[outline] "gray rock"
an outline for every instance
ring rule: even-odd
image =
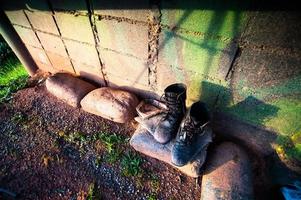
[[[208,158],[208,162],[202,180],[202,192],[201,199],[204,200],[221,200],[219,199],[227,200],[250,199],[254,198],[253,194],[252,175],[252,169],[251,164],[247,155],[238,145],[229,142],[225,142],[218,146],[214,151]]]
[[[187,175],[191,177],[198,177],[200,174],[200,170],[206,158],[207,151],[207,147],[210,142],[212,142],[212,133],[210,129],[204,133],[202,143],[203,149],[197,157],[192,161],[186,165],[182,167],[178,167],[174,166],[171,162],[171,149],[175,141],[175,139],[168,143],[164,144],[158,143],[148,131],[148,130],[139,125],[137,129],[133,135],[130,141],[130,145],[136,150],[146,155],[157,159],[167,163],[174,167],[178,169]]]
[[[107,87],[103,87],[92,91],[82,99],[81,104],[82,108],[86,111],[91,113],[113,121],[115,122],[122,123],[128,122],[129,120],[133,119],[136,114],[135,109],[139,102],[137,98],[134,94],[124,91]]]
[[[58,98],[62,100],[68,104],[74,107],[80,107],[80,102],[85,95],[96,88],[95,86],[91,84],[73,76],[69,74],[61,73],[59,73],[47,78],[46,83],[46,87],[49,92]]]

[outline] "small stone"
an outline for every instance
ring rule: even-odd
[[[103,87],[92,91],[82,99],[81,104],[83,110],[110,120],[120,123],[125,123],[129,121],[135,117],[136,113],[135,109],[139,102],[137,98],[134,94],[124,91],[107,87]]]
[[[186,165],[182,167],[177,167],[171,163],[171,151],[173,144],[174,146],[175,139],[174,139],[166,144],[162,144],[157,142],[154,138],[148,131],[148,130],[139,125],[137,129],[130,140],[130,144],[135,150],[140,152],[146,155],[157,159],[167,163],[174,167],[178,169],[187,175],[191,177],[198,177],[200,174],[200,170],[204,163],[206,158],[207,152],[207,148],[208,144],[212,142],[212,137],[213,135],[211,130],[204,133],[202,137],[203,137],[202,144],[198,144],[204,147],[203,148],[198,156],[196,156],[194,160],[190,162]]]
[[[58,98],[62,100],[68,104],[74,107],[80,107],[80,102],[85,95],[96,88],[96,87],[91,84],[73,76],[69,74],[61,73],[59,73],[47,78],[46,83],[46,87],[49,92]]]
[[[208,155],[208,162],[202,180],[202,186],[201,190],[202,192],[201,199],[204,200],[210,199],[212,200],[223,199],[227,200],[250,199],[254,198],[253,194],[252,175],[251,164],[247,155],[238,145],[229,142],[225,142],[218,146],[213,153]]]

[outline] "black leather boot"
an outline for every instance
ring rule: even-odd
[[[184,117],[186,110],[185,102],[186,100],[186,86],[183,84],[177,83],[169,86],[164,90],[163,101],[166,104],[167,108],[160,119],[157,127],[156,128],[153,136],[158,142],[164,144],[170,141],[176,134],[182,119]]]
[[[197,155],[199,154],[203,147],[202,145],[202,137],[205,132],[211,128],[207,126],[210,120],[209,113],[205,103],[199,101],[193,104],[187,113],[181,124],[177,134],[176,141],[172,149],[172,163],[179,167],[186,165],[190,161]]]

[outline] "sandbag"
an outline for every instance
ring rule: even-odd
[[[139,102],[136,96],[129,92],[111,88],[107,87],[105,87],[94,90],[88,94],[82,99],[81,104],[83,110],[110,120],[116,122],[121,123],[125,123],[134,118],[136,114],[135,109]]]
[[[96,88],[95,86],[87,82],[73,76],[69,74],[63,73],[58,73],[46,79],[46,87],[49,92],[58,98],[62,100],[68,104],[74,107],[80,107],[80,102],[85,95]]]
[[[209,156],[202,180],[201,196],[201,200],[205,200],[209,199],[216,200],[223,199],[227,200],[248,199],[254,199],[253,189],[252,174],[252,166],[248,156],[246,152],[239,146],[233,143],[229,142],[224,142],[215,148]]]
[[[211,130],[206,131],[202,136],[202,143],[198,144],[203,147],[199,154],[191,161],[186,165],[182,167],[178,167],[172,164],[171,159],[171,149],[175,142],[175,139],[165,144],[162,144],[156,141],[152,135],[148,131],[148,130],[139,125],[130,140],[130,144],[135,150],[140,152],[146,155],[162,161],[169,164],[189,176],[195,178],[201,175],[201,169],[206,159],[207,151],[208,144],[212,142],[213,134]]]

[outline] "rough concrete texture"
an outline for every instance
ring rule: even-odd
[[[86,44],[82,44],[82,43],[70,40],[64,40],[65,43],[71,59],[84,64],[100,68],[100,64],[97,52],[95,46]]]
[[[257,12],[252,14],[249,24],[246,28],[243,38],[245,40],[257,44],[257,45],[272,46],[276,48],[287,48],[292,50],[296,49],[301,50],[301,42],[300,33],[301,27],[300,18],[301,16],[299,11],[292,12],[294,11],[289,12],[279,11],[275,12],[271,11],[265,11],[263,12]]]
[[[211,110],[215,107],[218,96],[224,87],[225,83],[221,81],[213,79],[210,77],[194,72],[177,68],[173,66],[163,66],[159,65],[157,68],[157,85],[158,89],[157,92],[160,97],[163,94],[164,90],[167,86],[176,82],[181,82],[187,85],[187,100],[186,102],[189,107],[195,101],[201,100],[207,103],[208,106]]]
[[[146,22],[147,21],[150,14],[149,5],[149,0],[132,0],[128,1],[118,0],[113,2],[109,0],[93,0],[92,2],[94,9],[95,14],[100,15],[112,16],[122,18],[126,18],[134,20],[142,21]]]
[[[199,145],[204,145],[204,149],[201,152],[193,161],[182,167],[178,167],[174,166],[171,162],[171,149],[174,143],[174,140],[164,145],[160,143],[158,143],[148,131],[140,126],[138,126],[130,141],[130,145],[136,150],[146,155],[157,159],[167,163],[178,169],[182,172],[189,176],[194,177],[198,177],[200,174],[200,170],[203,165],[205,161],[207,152],[206,150],[208,143],[210,143],[212,138],[211,137],[211,133],[207,131],[207,134],[204,134],[204,143]]]
[[[59,73],[47,78],[46,83],[46,87],[49,92],[58,98],[62,100],[71,106],[76,107],[80,107],[80,102],[84,97],[87,94],[91,91],[95,89],[96,89],[96,87],[84,81],[69,74]]]
[[[39,69],[40,71],[41,69],[43,73],[47,72],[48,74],[48,72],[52,74],[58,73],[58,72],[62,70],[58,70],[54,68],[51,66],[47,65],[44,63],[39,62],[39,61],[34,59],[35,62]]]
[[[252,176],[252,169],[251,164],[247,155],[238,145],[228,142],[226,142],[221,144],[213,150],[214,152],[208,156],[208,162],[207,162],[204,174],[202,178],[201,199],[204,200],[210,199],[215,200],[223,199],[224,200],[252,199],[254,199],[253,193]]]
[[[34,60],[44,64],[48,66],[52,66],[52,65],[47,56],[44,50],[40,48],[33,47],[28,45],[26,45],[26,46]]]
[[[217,37],[221,39],[233,38],[239,34],[242,30],[245,24],[247,17],[245,12],[240,10],[247,6],[247,1],[243,2],[230,2],[224,1],[217,3],[206,1],[201,2],[197,1],[189,1],[189,2],[178,0],[169,1],[163,0],[161,3],[162,10],[161,11],[162,14],[161,21],[162,24],[170,26],[172,28],[179,28],[184,29],[190,31],[202,33],[204,37]],[[170,7],[174,7],[178,9],[168,9]]]
[[[91,44],[95,44],[92,30],[88,16],[81,16],[70,14],[59,12],[55,12],[55,18],[62,35],[64,37],[82,42],[85,42]]]
[[[39,30],[57,35],[59,35],[56,25],[53,19],[52,14],[50,11],[28,11],[26,10],[25,12],[29,19],[34,29]]]
[[[24,28],[16,25],[14,25],[14,27],[16,31],[24,43],[29,45],[41,48],[43,47],[41,45],[33,30],[28,28]]]
[[[238,70],[234,70],[232,82],[238,87],[245,86],[249,87],[245,91],[249,88],[256,89],[254,88],[262,89],[260,88],[272,87],[282,83],[299,75],[301,75],[301,66],[300,68],[301,61],[300,56],[296,57],[286,54],[285,50],[281,54],[271,52],[274,49],[268,50],[256,49],[252,49],[252,46],[248,46],[245,48],[243,48],[240,56],[237,60],[237,66]],[[301,56],[301,50],[300,53]]]
[[[291,138],[296,134],[301,132],[301,127],[300,123],[301,117],[301,95],[300,91],[301,85],[301,70],[300,66],[301,62],[300,58],[301,52],[299,38],[297,36],[301,29],[300,14],[293,12],[256,12],[252,17],[240,44],[241,48],[239,57],[235,60],[231,81],[231,88],[225,88],[224,92],[229,94],[224,96],[224,106],[221,106],[221,110],[238,118],[254,125],[266,127],[278,133],[279,133],[275,146],[280,157],[285,157],[291,160],[296,160],[301,161],[301,151],[300,144],[293,144]]]
[[[37,34],[41,42],[41,43],[46,51],[49,51],[60,55],[63,57],[69,58],[66,52],[66,50],[61,38],[58,36],[52,35],[45,33],[37,31]]]
[[[129,54],[138,57],[138,58],[147,60],[148,56],[148,28],[147,24],[133,24],[129,26],[128,22],[113,20],[108,20],[105,19],[101,20],[97,20],[96,25],[98,33],[100,40],[100,47],[111,49],[125,54]]]
[[[81,104],[82,108],[86,111],[102,117],[119,123],[124,123],[128,122],[133,119],[136,114],[135,108],[139,102],[137,98],[134,94],[124,91],[107,87],[103,87],[92,91],[88,94],[81,100]]]
[[[58,71],[71,73],[75,74],[75,71],[74,71],[71,63],[69,59],[58,54],[46,51],[46,53],[48,57],[54,68],[56,68]]]
[[[224,67],[228,66],[229,69],[233,58],[233,52],[236,49],[226,49],[227,45],[229,45],[230,41],[226,42],[222,41],[204,38],[188,34],[178,33],[167,30],[162,30],[159,40],[159,62],[161,65],[168,66],[172,65],[174,67],[199,73],[205,76],[210,76],[220,80],[226,75],[219,76],[219,60],[224,53],[230,57],[227,63],[223,63]]]
[[[28,20],[25,15],[23,11],[24,10],[9,10],[5,11],[5,13],[9,19],[12,24],[15,24],[27,27],[27,28],[31,28],[31,27]]]
[[[44,50],[40,48],[37,48],[32,46],[26,45],[27,48],[30,54],[37,65],[39,69],[40,69],[45,72],[56,73],[58,70],[53,67],[46,54]]]
[[[105,76],[107,76],[109,84],[109,86],[114,87],[124,87],[122,86],[133,87],[139,89],[146,90],[144,91],[150,90],[150,88],[147,84],[141,84],[136,81],[135,82],[130,80],[125,77],[119,77],[114,74],[109,74],[109,73]]]
[[[72,61],[76,74],[88,80],[92,81],[98,85],[105,85],[104,78],[102,74],[101,69],[99,66],[93,66],[85,64],[75,60],[72,60]]]
[[[139,84],[141,83],[131,81],[124,77],[118,77],[113,74],[108,74],[110,73],[106,74],[106,75],[109,87],[116,88],[132,92],[138,95],[143,98],[159,98],[152,89],[148,85],[144,84]]]
[[[130,80],[134,83],[136,82],[141,84],[144,85],[148,85],[148,66],[146,61],[141,60],[134,57],[125,55],[111,51],[105,50],[101,50],[100,53],[103,64],[105,67],[106,72],[109,74],[113,74],[118,77],[123,77],[126,79]]]

